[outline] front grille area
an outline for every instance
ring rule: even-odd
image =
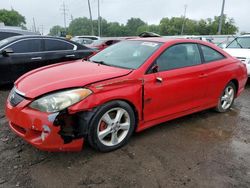
[[[20,95],[14,91],[16,90],[14,89],[13,88],[9,96],[9,100],[10,104],[14,107],[16,106],[24,100],[25,98]]]

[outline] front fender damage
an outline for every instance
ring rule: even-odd
[[[48,120],[55,126],[60,128],[59,132],[58,133],[61,137],[65,144],[71,143],[74,140],[83,138],[85,139],[87,138],[90,122],[97,109],[96,107],[95,109],[88,111],[80,112],[73,114],[69,114],[67,110],[52,114],[48,116]]]

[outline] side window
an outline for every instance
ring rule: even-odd
[[[188,43],[184,44],[178,44],[171,47],[167,49],[164,53],[160,55],[156,61],[157,66],[158,64],[159,70],[160,71],[162,71],[174,69],[185,67],[192,66],[196,65],[201,64],[201,59],[198,47],[196,44]]]
[[[203,53],[205,62],[208,62],[220,60],[225,58],[222,54],[215,50],[207,46],[201,45],[200,44]]]
[[[38,52],[42,51],[42,46],[41,39],[29,39],[27,40],[19,41],[9,46],[10,47],[7,47],[12,49],[14,53],[23,53],[34,52]]]
[[[59,40],[45,39],[45,51],[52,51],[67,50],[73,50],[74,47],[75,46],[70,43]]]

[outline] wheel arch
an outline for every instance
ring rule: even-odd
[[[230,83],[231,82],[235,85],[236,89],[236,95],[238,93],[239,85],[239,84],[238,80],[234,78],[235,79],[232,79],[228,82]]]
[[[117,98],[119,99],[114,99],[107,101],[104,103],[98,106],[100,106],[106,104],[110,102],[117,101],[121,101],[127,103],[132,109],[134,113],[136,122],[135,125],[135,131],[138,125],[140,117],[139,119],[139,113],[137,109],[135,104],[129,100],[125,99],[121,99]]]

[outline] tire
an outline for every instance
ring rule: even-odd
[[[132,135],[134,131],[136,121],[134,112],[130,105],[125,102],[121,101],[112,101],[105,104],[100,107],[95,114],[90,123],[88,138],[88,143],[89,141],[90,146],[99,151],[103,152],[107,152],[115,150],[121,147],[126,144]]]
[[[218,101],[217,105],[215,109],[218,112],[223,113],[229,110],[232,106],[233,105],[236,93],[236,87],[234,83],[232,82],[231,82],[228,84],[227,85],[222,92],[222,93]]]

